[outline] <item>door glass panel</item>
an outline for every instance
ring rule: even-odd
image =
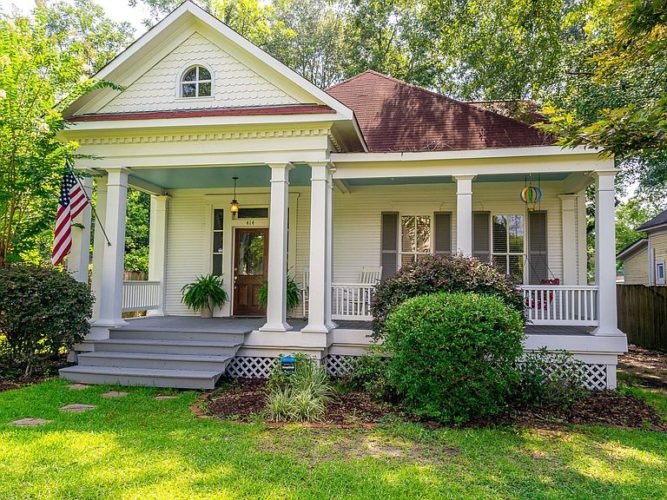
[[[263,233],[243,232],[239,235],[239,262],[238,275],[264,275],[264,257],[265,237]]]

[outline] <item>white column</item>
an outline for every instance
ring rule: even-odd
[[[332,292],[333,270],[333,207],[334,185],[332,177],[335,168],[331,167],[328,170],[328,186],[327,209],[326,232],[327,238],[326,261],[325,290],[325,324],[330,331],[337,326],[332,319]]]
[[[107,243],[103,232],[97,219],[95,221],[95,230],[93,248],[92,290],[95,300],[93,307],[93,311],[92,320],[95,321],[100,318],[102,275],[104,254]],[[96,210],[97,216],[102,223],[105,224],[107,196],[107,180],[106,176],[101,176],[95,178],[96,204]]]
[[[165,272],[166,256],[167,234],[167,209],[169,196],[160,196],[152,195],[150,206],[149,245],[148,277],[149,281],[160,281],[160,288],[159,309],[148,311],[146,315],[153,316],[165,316],[164,306],[165,288]]]
[[[596,259],[595,263],[596,283],[598,290],[598,304],[599,326],[594,330],[594,335],[623,335],[617,327],[616,271],[615,246],[615,188],[614,181],[617,171],[596,171],[596,200],[595,229]]]
[[[577,223],[578,195],[567,195],[560,195],[561,203],[562,243],[563,285],[578,285],[577,240]]]
[[[309,333],[327,333],[329,329],[326,316],[327,310],[326,302],[327,298],[327,278],[329,274],[327,270],[328,238],[328,211],[330,191],[330,175],[327,163],[313,163],[311,167],[311,204],[310,227],[309,294],[308,323],[302,331]]]
[[[286,321],[286,288],[287,266],[287,230],[289,171],[291,164],[271,164],[271,189],[269,229],[268,289],[267,314],[267,322],[259,331],[272,332],[284,332],[291,328]]]
[[[465,256],[472,256],[472,182],[475,176],[469,175],[464,176],[454,176],[457,187],[457,194],[456,215],[457,227],[456,231],[457,241],[457,253],[461,253]]]
[[[72,227],[72,245],[70,253],[67,259],[67,266],[70,273],[77,281],[88,284],[88,268],[90,256],[91,216],[91,208],[88,203],[83,211],[77,216]],[[81,183],[88,199],[91,199],[92,187],[92,178],[86,177],[81,179]]]
[[[107,168],[107,197],[105,223],[105,227],[110,243],[104,250],[100,299],[100,317],[95,323],[96,334],[106,328],[126,324],[121,315],[124,265],[124,246],[126,219],[128,172],[125,168]]]

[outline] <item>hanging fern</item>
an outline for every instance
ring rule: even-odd
[[[295,280],[289,275],[287,277],[287,286],[286,303],[288,311],[297,307],[301,301],[301,292]],[[262,308],[266,308],[268,301],[268,281],[264,281],[258,292],[258,300]]]

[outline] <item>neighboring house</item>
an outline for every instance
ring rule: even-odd
[[[617,329],[614,236],[614,163],[594,150],[553,146],[553,139],[523,123],[369,71],[322,91],[190,2],[185,2],[99,72],[97,76],[120,84],[125,90],[99,89],[78,99],[65,113],[70,126],[61,135],[81,144],[76,167],[96,175],[97,207],[111,244],[95,231],[92,286],[97,298],[91,335],[77,348],[79,365],[60,372],[70,380],[210,388],[225,369],[232,375],[265,376],[280,353],[303,351],[321,360],[333,374],[347,369],[350,356],[362,354],[369,343],[370,305],[375,283],[423,255],[459,253],[491,262],[518,281],[526,298],[528,325],[525,349],[568,349],[584,362],[588,385],[595,388],[615,387],[617,356],[627,350],[626,336]],[[151,194],[149,281],[123,281],[123,246],[128,185]],[[207,272],[222,275],[231,300],[214,314],[222,319],[202,320],[181,304],[181,287]],[[596,283],[587,284],[585,189],[594,182],[597,192]],[[81,281],[87,280],[90,212],[83,214],[69,265]],[[287,320],[285,283],[288,272],[300,283],[308,302]],[[268,307],[264,312],[257,301],[257,287],[268,279]],[[519,197],[525,188],[543,193],[540,201],[528,205]],[[149,309],[150,318],[123,321],[122,312]],[[241,209],[235,217],[229,207],[234,196]]]
[[[623,263],[624,284],[641,284],[649,286],[660,285],[667,285],[666,273],[667,251],[667,209],[639,227],[636,231],[646,232],[648,236],[634,242],[619,252],[616,257]]]

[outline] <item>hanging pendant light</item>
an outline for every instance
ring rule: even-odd
[[[233,199],[230,204],[230,212],[232,213],[232,217],[235,218],[237,217],[240,207],[240,206],[236,198],[236,188],[238,177],[234,176],[233,178],[234,184],[234,190]]]

